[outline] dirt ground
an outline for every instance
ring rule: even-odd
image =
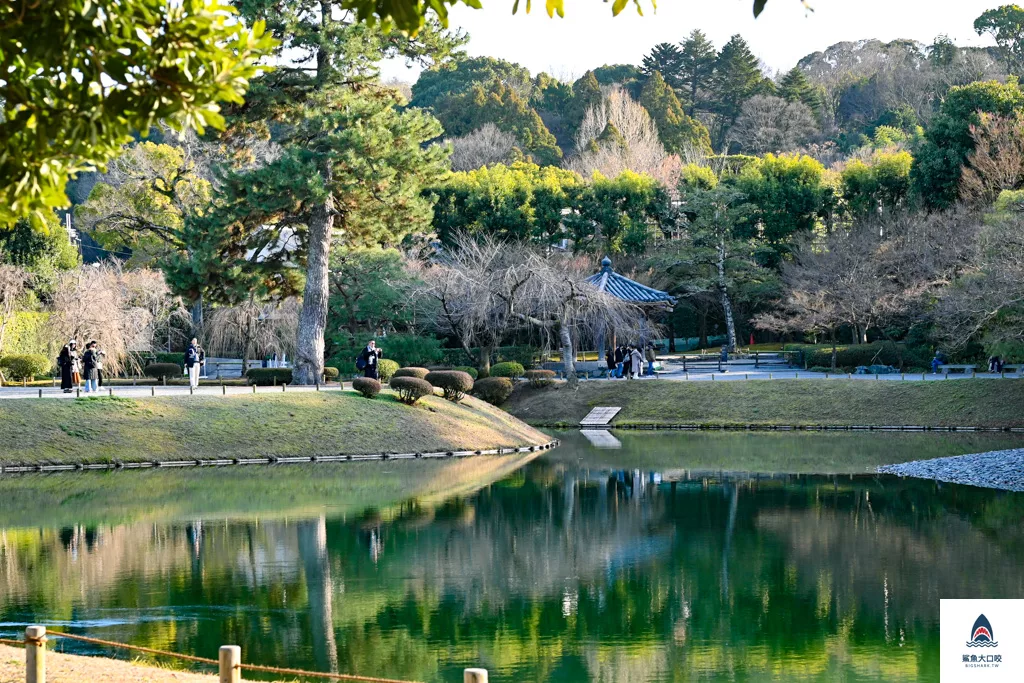
[[[137,682],[156,683],[218,683],[217,675],[206,675],[165,669],[105,658],[61,654],[47,650],[46,659],[47,683],[133,683]],[[0,683],[25,683],[25,652],[22,648],[0,645]]]

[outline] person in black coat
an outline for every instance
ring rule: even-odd
[[[615,350],[614,360],[616,365],[616,377],[623,378],[623,365],[625,357],[625,350],[623,346],[618,346]]]
[[[96,342],[90,341],[86,346],[86,350],[82,358],[82,363],[85,382],[85,392],[98,391],[98,373],[99,357],[96,348]]]
[[[614,357],[614,351],[610,348],[606,350],[606,364],[608,369],[608,373],[607,375],[609,378],[614,377],[614,372],[616,367]]]
[[[379,380],[378,362],[382,355],[382,350],[376,348],[375,341],[371,340],[363,350],[358,358],[359,363],[362,367],[365,377]]]
[[[58,363],[61,373],[61,387],[64,393],[71,393],[74,383],[73,377],[75,366],[78,360],[77,341],[72,339],[62,349],[58,357]]]

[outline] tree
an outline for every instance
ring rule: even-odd
[[[778,86],[778,92],[779,96],[789,102],[798,102],[804,104],[814,113],[815,117],[820,116],[821,103],[817,89],[807,78],[800,66],[796,66],[780,78]]]
[[[891,213],[905,206],[910,194],[910,173],[913,161],[909,152],[876,150],[867,163],[859,159],[852,160],[841,170],[842,196],[847,210],[853,219],[865,218],[882,213]]]
[[[426,108],[436,108],[449,98],[467,93],[476,85],[485,86],[496,81],[512,89],[523,99],[530,100],[536,88],[528,69],[517,64],[491,57],[480,57],[456,59],[435,64],[432,68],[424,70],[412,87],[412,96],[410,106]]]
[[[8,325],[13,318],[19,301],[25,292],[28,284],[31,280],[31,274],[24,269],[13,265],[0,264],[0,357],[4,348],[5,335]]]
[[[44,222],[47,210],[67,204],[64,188],[70,176],[104,165],[135,134],[165,120],[183,128],[221,127],[223,121],[217,102],[240,102],[250,79],[261,71],[257,64],[273,44],[258,21],[249,27],[234,19],[232,8],[211,0],[39,0],[18,0],[0,5],[0,48],[5,74],[0,84],[3,117],[0,134],[0,222],[9,225],[19,218],[32,216],[38,227]]]
[[[464,136],[445,140],[452,148],[451,165],[453,171],[467,171],[494,164],[504,164],[512,161],[517,141],[514,134],[501,131],[494,123],[488,123],[480,128]]]
[[[695,117],[697,111],[709,111],[708,93],[713,81],[717,58],[717,54],[714,46],[704,33],[695,28],[681,44],[681,56],[679,70],[680,88],[684,94],[688,116]]]
[[[491,122],[500,130],[514,135],[522,155],[542,165],[559,163],[563,155],[553,134],[549,131],[538,114],[525,98],[521,97],[514,89],[498,81],[494,81],[484,85],[476,84],[467,92],[445,100],[435,108],[435,112],[446,132],[456,136],[466,135]]]
[[[250,360],[272,354],[280,356],[293,354],[299,313],[299,303],[293,298],[267,301],[254,293],[247,298],[232,305],[215,307],[211,313],[206,346],[210,352],[242,358],[243,366],[247,367]]]
[[[447,150],[423,144],[439,136],[442,129],[435,119],[418,109],[398,110],[400,99],[395,92],[377,84],[377,63],[389,56],[405,55],[426,62],[444,60],[460,43],[427,26],[414,37],[358,25],[350,13],[336,12],[342,4],[325,0],[299,0],[295,2],[245,5],[280,37],[289,63],[297,64],[256,80],[245,106],[235,112],[235,132],[258,133],[280,145],[280,155],[265,166],[240,176],[231,224],[250,230],[267,224],[299,229],[304,239],[305,286],[298,328],[293,382],[312,385],[322,376],[329,293],[329,253],[335,233],[348,244],[393,243],[429,225],[430,205],[420,194],[422,186],[435,182],[446,169]]]
[[[672,89],[677,91],[682,89],[683,85],[681,69],[683,56],[678,46],[668,43],[660,43],[653,48],[650,54],[645,56],[642,61],[641,71],[648,79],[657,72],[666,84]]]
[[[926,139],[916,153],[912,170],[912,182],[924,205],[930,208],[945,208],[952,204],[958,196],[962,169],[975,144],[970,128],[981,124],[980,113],[987,113],[1005,117],[1012,117],[1024,109],[1024,94],[1015,80],[1003,84],[995,81],[980,82],[951,88],[939,112],[926,132]]]
[[[31,290],[46,297],[51,293],[59,272],[73,269],[79,265],[80,259],[79,254],[57,217],[51,212],[47,212],[44,232],[34,228],[28,219],[19,219],[10,230],[0,229],[0,263],[15,266],[26,271],[31,278]]]
[[[595,78],[599,84],[604,86],[619,85],[633,96],[638,98],[640,89],[643,84],[644,74],[641,69],[631,64],[618,64],[610,65],[606,64],[593,70]]]
[[[814,116],[809,107],[799,101],[788,101],[782,98],[765,95],[755,95],[743,104],[742,113],[728,133],[727,142],[731,148],[734,144],[743,154],[758,155],[770,152],[777,153],[794,151],[809,141],[818,131]]]
[[[965,202],[990,206],[1004,190],[1017,190],[1024,186],[1024,114],[1018,113],[1011,117],[1003,117],[984,113],[979,116],[980,122],[970,128],[974,149],[967,157],[960,181],[960,196]]]
[[[572,214],[563,219],[573,243],[574,250],[604,253],[637,255],[643,253],[652,241],[670,230],[670,198],[664,186],[651,177],[626,170],[611,179],[596,173],[582,192]]]
[[[601,87],[592,71],[588,71],[572,85],[572,99],[566,117],[569,123],[569,130],[575,136],[584,118],[591,109],[600,105],[604,97]]]
[[[742,113],[743,104],[750,98],[762,91],[765,78],[760,69],[759,63],[746,42],[740,35],[734,35],[723,47],[717,58],[712,87],[714,95],[714,110],[719,119],[716,126],[717,132],[713,139],[715,149],[721,149],[727,137],[729,130]]]
[[[331,252],[329,322],[333,332],[346,332],[351,342],[363,330],[372,336],[396,331],[396,327],[412,323],[415,292],[419,283],[406,267],[405,259],[398,250],[375,247],[355,248],[336,246]]]
[[[975,31],[979,35],[989,34],[994,38],[1001,51],[1011,73],[1021,76],[1024,65],[1024,9],[1017,5],[1004,5],[997,8],[985,11],[974,22]]]
[[[657,126],[659,137],[668,153],[688,155],[706,155],[711,153],[710,136],[703,124],[685,114],[675,94],[658,71],[653,71],[647,80],[640,95],[640,103],[652,116]]]

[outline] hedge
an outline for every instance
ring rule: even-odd
[[[262,386],[291,384],[293,377],[292,369],[288,368],[253,368],[246,371],[246,377],[250,385]]]
[[[403,378],[410,377],[424,380],[429,373],[431,371],[426,368],[420,367],[408,367],[404,368],[400,368],[393,373],[392,378]]]
[[[478,369],[470,366],[437,366],[429,368],[431,372],[436,371],[457,371],[464,372],[470,376],[474,381],[479,378],[479,373]]]
[[[498,363],[490,367],[490,377],[517,379],[523,376],[525,371],[523,365],[514,361]]]
[[[505,346],[496,348],[492,355],[492,361],[497,362],[515,361],[526,367],[534,365],[539,355],[539,348],[527,345]],[[455,367],[467,360],[467,355],[464,349],[447,349],[441,349],[443,356],[440,360],[441,364],[450,367]],[[472,358],[475,363],[480,357],[480,349],[475,347],[470,349]]]
[[[890,342],[874,342],[872,343],[837,347],[836,366],[850,372],[860,366],[881,365],[890,365],[897,368],[906,367],[928,367],[932,356],[924,347],[910,347]],[[814,350],[804,352],[804,366],[809,367],[832,367],[832,349],[819,347]]]
[[[153,354],[152,363],[159,364],[176,364],[182,372],[184,368],[184,352],[157,352]]]
[[[477,381],[474,386],[474,395],[491,404],[498,406],[505,402],[511,395],[513,391],[513,385],[512,380],[504,377],[489,377]]]
[[[357,377],[352,382],[353,389],[369,399],[373,399],[380,393],[382,386],[379,381],[371,378],[361,377]]]
[[[183,371],[181,366],[171,363],[151,363],[145,367],[144,371],[147,376],[159,380],[176,378],[182,376]]]
[[[537,370],[528,370],[524,372],[524,377],[528,380],[531,387],[536,388],[540,388],[553,384],[556,374],[553,370],[539,369]]]
[[[389,381],[400,367],[397,361],[389,359],[379,359],[378,364],[378,374],[380,381],[385,383]]]
[[[325,380],[330,381],[335,381],[339,378],[340,374],[340,370],[336,367],[328,366],[324,366],[324,374]]]
[[[390,387],[398,393],[399,400],[409,405],[415,404],[420,398],[433,394],[433,386],[424,379],[408,376],[403,377],[393,377],[390,382]]]
[[[52,367],[52,363],[46,356],[39,354],[12,354],[0,358],[0,368],[9,379],[17,381],[26,380],[32,380],[36,377],[48,374]]]
[[[453,402],[460,402],[469,391],[473,390],[474,380],[468,373],[455,370],[440,370],[431,372],[426,375],[425,380],[434,387],[442,389],[446,399]]]

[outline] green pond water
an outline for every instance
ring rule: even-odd
[[[1024,495],[870,474],[876,464],[1022,445],[1008,436],[924,434],[613,433],[585,436],[562,433],[563,447],[537,455],[450,460],[0,477],[0,637],[13,637],[29,624],[212,658],[221,644],[241,644],[246,662],[425,681],[458,681],[465,666],[486,666],[493,681],[938,681],[939,599],[945,597],[1024,598]],[[127,656],[65,641],[65,651]]]

